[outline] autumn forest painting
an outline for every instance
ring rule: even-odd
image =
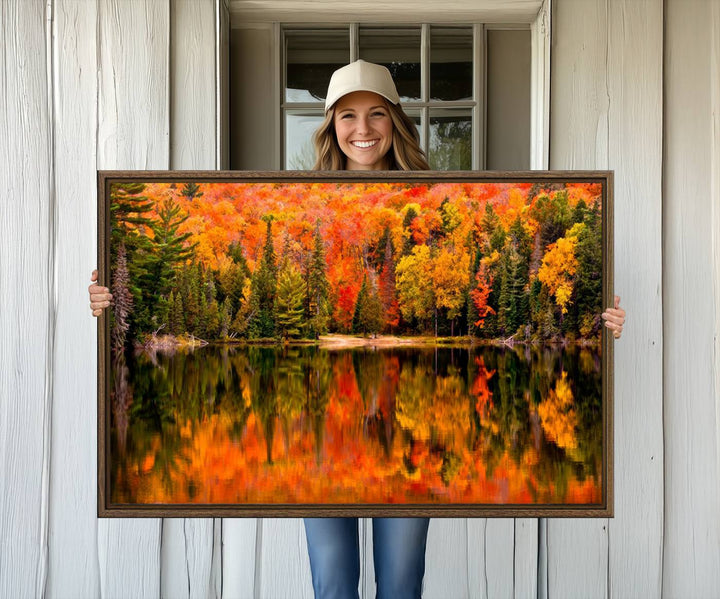
[[[109,271],[106,280],[114,298],[108,314],[108,494],[112,505],[598,505],[604,502],[605,450],[602,381],[603,181],[434,179],[430,180],[225,180],[189,178],[169,181],[131,178],[110,179],[106,185]]]

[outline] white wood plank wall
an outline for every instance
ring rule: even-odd
[[[629,315],[628,329],[615,347],[615,518],[611,520],[550,520],[547,527],[548,597],[656,597],[661,595],[661,563],[663,535],[662,308],[661,286],[662,266],[662,113],[663,0],[567,0],[554,2],[553,27],[551,107],[551,168],[609,168],[615,171],[614,217],[615,289]]]
[[[48,480],[50,469],[50,436],[49,432],[53,367],[52,347],[55,327],[53,250],[55,197],[52,182],[53,156],[50,91],[45,4],[43,0],[0,4],[0,49],[2,69],[0,80],[0,173],[4,188],[0,204],[0,407],[0,597],[36,596],[42,593],[47,578]]]
[[[216,162],[217,130],[216,123],[215,8],[213,0],[169,0],[169,168],[178,170],[213,169],[219,166]],[[221,549],[222,523],[221,519],[164,519],[162,526],[160,574],[161,596],[176,598],[220,598],[222,591],[222,553]]]
[[[52,451],[50,487],[50,516],[48,597],[99,597],[100,593],[96,483],[97,454],[96,377],[97,354],[92,349],[96,342],[95,322],[87,318],[89,309],[87,291],[91,271],[96,266],[97,228],[97,208],[96,191],[98,100],[97,5],[65,0],[53,5],[53,62],[56,217],[55,267],[56,279],[55,305],[57,326],[54,354],[52,413]]]
[[[169,4],[165,2],[127,2],[123,0],[98,0],[98,45],[99,49],[98,84],[97,169],[169,169]],[[98,551],[102,597],[132,597],[147,599],[159,596],[161,588],[161,563],[162,521],[158,519],[101,519],[98,528]],[[100,281],[108,287],[110,281]]]
[[[311,597],[310,575],[302,520],[259,519],[97,520],[96,515],[96,326],[87,306],[88,275],[96,263],[96,168],[215,168],[224,157],[226,117],[222,88],[228,4],[223,0],[5,0],[0,3],[0,130],[0,175],[5,192],[0,201],[0,563],[0,597],[182,597]],[[704,0],[552,0],[550,168],[609,168],[615,170],[615,285],[630,316],[624,337],[615,347],[615,518],[610,520],[438,519],[431,521],[424,597],[720,597],[720,195],[720,2]],[[362,597],[374,595],[370,524],[363,520]]]
[[[718,63],[720,39],[720,11],[717,3],[700,0],[669,0],[666,4],[666,70],[664,218],[665,225],[663,294],[665,299],[664,335],[665,339],[664,373],[665,385],[665,543],[663,559],[663,588],[667,596],[716,597],[720,595],[720,483],[720,389],[718,382],[720,356],[716,353],[720,320],[718,309],[718,243],[720,239],[717,216],[720,205],[719,173],[720,129],[718,125],[720,86]]]

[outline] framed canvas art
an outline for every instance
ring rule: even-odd
[[[612,303],[612,172],[262,172],[102,171],[98,172],[99,282],[111,288],[113,303],[99,319],[98,434],[98,513],[112,517],[357,516],[610,517],[613,512],[612,337],[602,325],[601,312]]]

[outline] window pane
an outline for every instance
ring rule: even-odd
[[[471,112],[466,109],[461,110],[443,109],[431,110],[429,123],[430,137],[428,156],[431,168],[435,170],[471,170],[472,164]]]
[[[315,160],[315,154],[312,136],[315,131],[322,122],[324,115],[320,113],[305,112],[301,113],[295,112],[286,114],[285,123],[285,170],[312,170]]]
[[[473,37],[471,28],[441,28],[431,27],[430,54],[430,96],[432,100],[471,100],[473,96],[473,71],[472,67],[473,55]]]
[[[370,28],[359,28],[359,57],[366,61],[384,65],[390,70],[402,102],[421,99],[421,53],[420,49],[421,31],[419,27],[411,28],[378,29]]]
[[[404,111],[410,118],[414,123],[419,136],[421,149],[425,147],[425,141],[423,138],[423,132],[421,124],[421,114],[420,109],[404,108]]]
[[[350,61],[349,29],[310,31],[286,31],[286,79],[285,102],[305,102],[324,101],[332,72]]]

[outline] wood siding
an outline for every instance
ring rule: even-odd
[[[128,169],[215,168],[223,161],[226,126],[223,80],[228,3],[224,0],[11,0],[0,2],[2,43],[0,167],[6,195],[0,202],[0,486],[0,597],[259,597],[311,597],[310,571],[301,519],[96,519],[96,324],[87,307],[88,276],[97,263],[95,172],[98,168]],[[552,0],[550,168],[615,169],[615,286],[629,315],[626,331],[615,347],[615,518],[594,520],[434,519],[429,532],[425,597],[717,597],[720,593],[720,316],[720,3],[697,0]],[[370,522],[362,520],[361,597],[374,596]]]
[[[665,299],[664,416],[665,448],[665,544],[663,558],[663,589],[667,596],[716,597],[720,594],[720,406],[718,331],[720,321],[718,287],[720,276],[718,257],[720,196],[718,163],[720,148],[720,76],[718,69],[720,38],[720,7],[717,2],[672,0],[667,6],[666,45],[665,168],[663,214],[665,226],[663,295]]]

